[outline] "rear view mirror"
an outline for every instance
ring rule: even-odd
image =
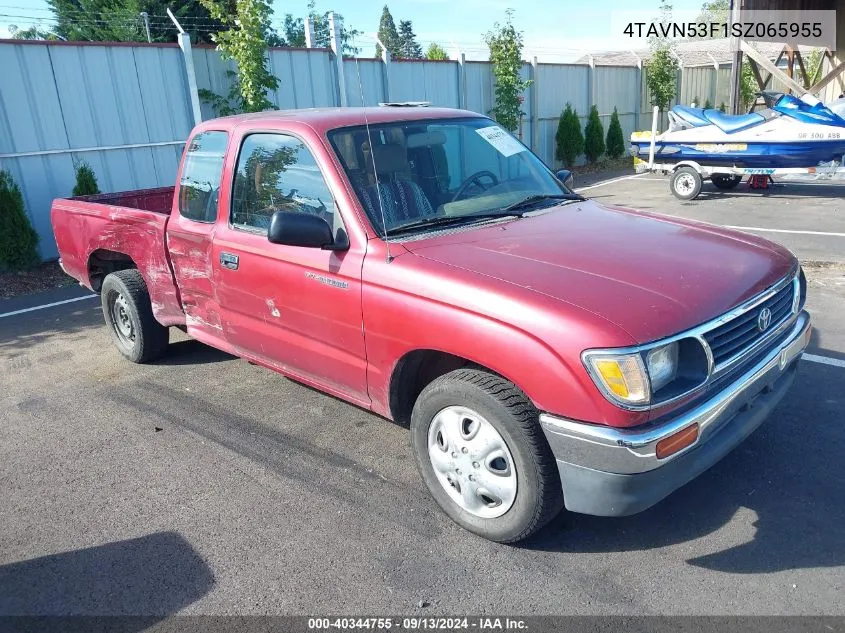
[[[268,232],[268,239],[271,243],[302,247],[319,248],[326,250],[345,250],[348,246],[348,240],[336,243],[330,226],[323,218],[308,213],[288,211],[276,211],[272,216]]]
[[[571,171],[566,169],[562,169],[557,171],[555,175],[564,185],[567,189],[572,190],[574,185],[574,177]]]

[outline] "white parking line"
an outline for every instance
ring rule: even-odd
[[[812,354],[805,353],[802,355],[802,359],[812,362],[845,368],[845,360],[831,358]]]
[[[69,303],[97,297],[98,295],[91,294],[83,296],[41,305],[0,314],[0,318],[10,317],[21,314],[44,309]]]
[[[641,174],[635,174],[611,179],[594,184],[589,186],[576,188],[576,192],[584,191],[590,189],[602,186],[616,182],[631,179],[640,178]]]

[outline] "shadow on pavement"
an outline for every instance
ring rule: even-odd
[[[162,617],[173,614],[207,594],[215,584],[213,573],[200,556],[182,536],[174,532],[161,532],[142,537],[0,566],[0,616],[19,615],[55,616],[62,615],[138,615]],[[140,631],[150,623],[138,621]]]
[[[687,560],[690,565],[728,573],[753,574],[807,568],[845,565],[845,540],[841,526],[845,524],[845,481],[840,473],[845,446],[841,412],[845,401],[845,369],[803,361],[794,387],[772,415],[755,434],[707,472],[650,509],[638,515],[622,518],[591,517],[564,512],[525,546],[531,549],[585,553],[649,550],[693,541],[717,532],[739,512],[756,514],[756,520],[749,519],[747,542],[716,545],[725,541],[717,536],[707,540],[717,548],[710,553]]]
[[[172,340],[174,335],[172,332],[170,344],[164,356],[155,361],[148,364],[153,365],[171,366],[186,365],[192,365],[223,362],[236,359],[237,357],[209,346],[194,339],[189,339],[176,341]]]

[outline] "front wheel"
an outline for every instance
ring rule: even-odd
[[[145,363],[156,359],[164,353],[168,345],[169,337],[169,330],[158,322],[153,315],[149,294],[141,273],[136,268],[112,272],[104,279],[101,289],[101,299],[104,316],[114,342],[121,354],[131,361],[137,363]]]
[[[477,369],[459,369],[436,379],[423,390],[416,402],[411,416],[411,445],[423,479],[433,497],[448,516],[467,530],[494,541],[508,543],[524,539],[541,528],[558,513],[564,503],[556,463],[538,422],[538,412],[524,394],[514,385],[499,376]]]

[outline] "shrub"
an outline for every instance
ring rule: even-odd
[[[709,99],[706,99],[703,108],[706,109],[712,109],[713,106],[712,105]]]
[[[94,171],[86,161],[82,160],[78,161],[74,161],[74,166],[76,174],[76,183],[72,191],[72,196],[81,196],[99,194],[100,192]]]
[[[581,130],[580,122],[576,112],[568,102],[560,117],[558,128],[556,134],[556,142],[555,157],[567,167],[572,167],[576,159],[584,150],[584,137]]]
[[[585,129],[585,153],[588,159],[591,163],[595,163],[605,152],[604,130],[599,115],[597,107],[592,105]]]
[[[723,101],[718,108],[722,113],[725,113],[726,111],[726,105]]]
[[[23,199],[20,190],[12,178],[9,172],[0,170],[0,270],[20,270],[30,268],[39,263],[40,259],[36,249],[38,237],[32,227],[24,209]]]
[[[608,157],[613,159],[620,158],[625,152],[625,142],[617,110],[614,106],[606,138],[606,150]]]

